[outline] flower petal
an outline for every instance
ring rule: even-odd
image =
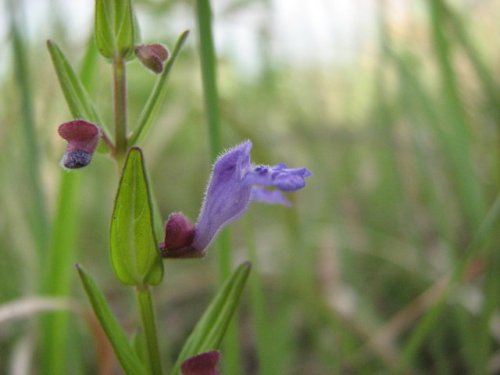
[[[291,208],[291,202],[285,197],[281,191],[277,190],[270,190],[259,187],[254,186],[251,193],[251,200],[262,203],[271,204],[280,204]]]
[[[274,186],[283,191],[294,191],[303,188],[305,185],[305,178],[311,175],[310,171],[305,168],[288,168],[285,164],[281,163],[274,166],[263,166],[261,165],[253,167],[252,171],[247,175],[246,180],[247,183],[268,186]]]
[[[195,235],[192,246],[201,251],[209,246],[214,237],[226,224],[239,218],[245,211],[250,201],[251,189],[251,185],[245,182],[245,177],[251,168],[250,159],[250,152],[252,145],[251,141],[247,141],[231,149],[216,160],[205,196],[204,202],[197,221]]]

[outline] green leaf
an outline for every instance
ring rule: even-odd
[[[111,344],[116,355],[123,369],[127,375],[134,375],[147,374],[139,358],[129,342],[127,337],[122,328],[116,319],[107,303],[103,294],[90,276],[85,272],[83,268],[77,265],[78,273],[86,293],[94,311]]]
[[[190,32],[186,30],[181,34],[177,40],[171,56],[165,66],[164,70],[157,81],[153,90],[147,101],[145,106],[141,114],[136,128],[130,139],[130,144],[134,145],[141,141],[149,129],[153,119],[160,109],[165,97],[167,85],[166,85],[169,74],[177,57]]]
[[[117,277],[123,284],[141,286],[146,284],[157,285],[163,278],[163,264],[159,255],[158,246],[154,231],[151,203],[147,178],[145,170],[142,152],[139,148],[132,148],[129,152],[126,160],[117,194],[112,218],[110,234],[110,245],[111,261]]]
[[[231,276],[222,286],[218,293],[209,306],[202,317],[198,322],[183,348],[174,367],[172,374],[178,374],[179,369],[183,361],[197,354],[219,348],[229,323],[238,305],[241,294],[249,274],[251,267],[250,262],[243,262]]]
[[[138,28],[131,0],[96,0],[95,7],[95,34],[97,47],[102,55],[109,59],[119,56],[129,59],[134,57],[134,47],[138,34]]]
[[[128,59],[135,57],[134,50],[137,34],[138,34],[137,25],[133,8],[130,0],[122,1],[124,0],[115,0],[115,30],[117,51],[122,56]]]
[[[47,44],[56,73],[67,103],[74,118],[83,118],[102,126],[102,122],[95,108],[91,99],[77,75],[60,49],[55,42],[48,40]]]
[[[98,49],[102,56],[109,59],[113,58],[115,54],[116,46],[113,27],[114,23],[113,15],[114,3],[108,0],[96,0],[95,5],[95,13],[94,24],[96,43]]]

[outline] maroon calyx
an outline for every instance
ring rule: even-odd
[[[137,45],[135,48],[135,53],[138,58],[144,66],[156,73],[159,74],[163,71],[164,63],[168,58],[170,54],[168,50],[164,45],[157,43],[153,44],[143,45]]]
[[[97,146],[101,133],[99,127],[94,124],[84,120],[75,120],[64,123],[59,126],[58,131],[59,135],[68,142],[64,155],[61,161],[62,166],[69,169],[74,169],[81,168],[87,165],[91,162],[92,156]]]
[[[220,360],[220,353],[217,351],[212,351],[204,353],[191,357],[184,361],[181,367],[181,371],[183,375],[221,375],[217,368],[217,366]]]
[[[196,258],[204,256],[201,252],[191,246],[195,235],[195,226],[185,215],[179,212],[171,214],[165,224],[165,237],[164,242],[160,244],[160,252],[162,257],[167,258]]]

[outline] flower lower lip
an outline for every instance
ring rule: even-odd
[[[82,150],[76,150],[71,152],[66,153],[61,163],[65,168],[72,169],[76,169],[81,168],[87,166],[91,162],[92,158],[92,154],[86,151]]]

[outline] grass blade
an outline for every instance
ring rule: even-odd
[[[28,63],[28,58],[25,44],[23,40],[22,30],[18,26],[19,22],[16,19],[16,6],[14,1],[10,1],[9,4],[13,53],[15,74],[16,81],[19,88],[19,99],[25,148],[23,155],[26,158],[24,162],[28,186],[33,198],[28,201],[28,219],[33,233],[34,243],[40,255],[44,249],[47,243],[49,230],[44,195],[42,188],[40,168],[40,152],[35,127],[35,123],[33,105],[33,91],[31,86],[30,73]]]
[[[70,276],[71,272],[71,266],[74,262],[77,233],[77,220],[79,208],[79,189],[81,174],[75,173],[61,172],[61,178],[59,188],[56,212],[53,224],[53,229],[49,251],[45,260],[41,294],[45,296],[67,296],[71,288]],[[69,317],[67,312],[58,312],[44,316],[41,321],[42,327],[42,373],[54,375],[66,373],[66,343]]]

